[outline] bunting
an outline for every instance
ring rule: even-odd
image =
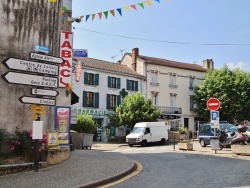
[[[98,14],[98,16],[101,21],[102,18],[103,13],[105,17],[107,19],[108,19],[109,13],[114,17],[115,17],[115,12],[117,11],[121,17],[122,15],[122,8],[119,8],[110,10],[97,13],[90,14],[88,15],[82,15],[76,18],[73,18],[68,15],[66,11],[67,9],[64,5],[59,13],[59,15],[62,15],[62,19],[66,19],[69,22],[75,22],[73,21],[80,23],[85,16],[85,19],[86,23],[91,15],[92,21],[95,19],[96,14]],[[152,6],[152,1],[160,3],[160,0],[145,0],[144,2],[140,2],[136,4],[127,5],[123,6],[123,9],[126,10],[130,10],[130,8],[136,11],[137,11],[137,7],[139,7],[143,9],[145,8],[145,4],[149,6]],[[48,0],[51,2],[55,2],[58,0]],[[170,0],[164,0],[167,2]]]

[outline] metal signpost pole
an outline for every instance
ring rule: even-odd
[[[39,170],[39,139],[35,139],[35,143],[34,154],[34,172],[38,172]],[[40,121],[40,116],[38,116],[37,121]]]

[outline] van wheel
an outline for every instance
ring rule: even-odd
[[[145,140],[143,140],[141,144],[142,147],[146,147],[147,145],[147,141]]]
[[[130,147],[133,147],[133,144],[129,144]]]
[[[200,140],[200,144],[202,147],[206,147],[206,145],[203,139]]]
[[[160,144],[163,145],[165,145],[165,139],[161,139],[161,140]]]

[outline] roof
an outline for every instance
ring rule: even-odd
[[[98,69],[115,72],[117,73],[128,74],[130,75],[144,77],[130,68],[127,67],[127,66],[116,63],[109,62],[101,60],[91,58],[83,57],[74,57],[75,60],[80,61],[82,62],[82,66],[92,68]]]
[[[151,57],[140,55],[138,55],[138,57],[147,63],[152,64],[165,66],[177,68],[191,70],[205,72],[209,69],[207,69],[202,67],[201,65],[195,64],[186,63],[180,62],[169,60],[159,58]],[[126,53],[129,55],[132,57],[132,54],[130,53]]]

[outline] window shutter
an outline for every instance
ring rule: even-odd
[[[111,78],[112,77],[108,76],[108,88],[112,87],[111,86]]]
[[[99,93],[94,93],[94,108],[99,108]]]
[[[88,73],[86,72],[84,72],[84,84],[88,84]]]
[[[99,74],[95,74],[95,81],[94,85],[99,85]]]
[[[119,94],[117,97],[117,106],[121,104],[121,96]]]
[[[120,89],[120,85],[121,79],[119,78],[117,78],[117,89]]]
[[[87,106],[87,92],[85,91],[83,91],[83,101],[82,106],[85,107]]]
[[[131,90],[129,88],[129,80],[127,78],[127,90]]]
[[[135,91],[138,91],[138,81],[135,81]]]
[[[107,109],[110,109],[110,96],[111,95],[107,94],[107,102],[106,100],[107,104]]]

